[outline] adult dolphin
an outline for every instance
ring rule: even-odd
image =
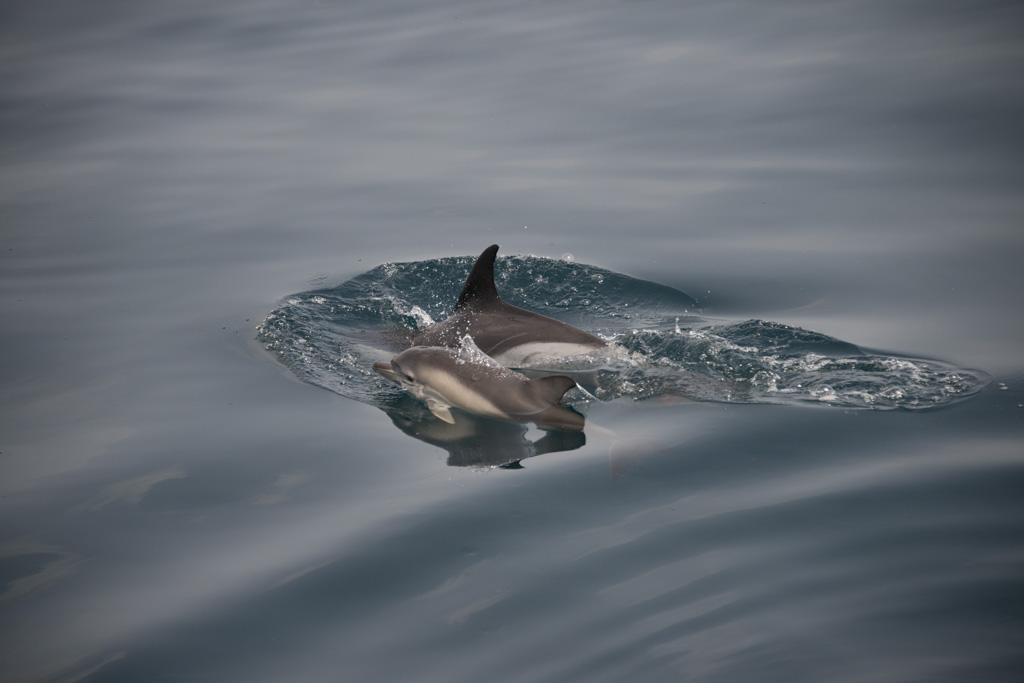
[[[413,346],[457,347],[467,333],[482,351],[506,367],[526,367],[549,360],[584,355],[604,350],[608,346],[604,340],[561,321],[508,304],[499,297],[494,280],[494,264],[499,245],[490,245],[477,259],[456,302],[452,315],[443,321],[429,326],[413,338]]]

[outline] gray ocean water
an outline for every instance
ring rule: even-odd
[[[398,2],[112,2],[7,3],[0,12],[0,675],[4,681],[571,681],[1015,681],[1024,669],[1024,132],[1024,10],[1015,2]],[[491,243],[501,244],[498,287],[507,299],[607,336],[621,350],[584,395],[567,397],[588,419],[581,439],[493,421],[455,435],[369,371],[383,331],[445,318],[473,258]]]

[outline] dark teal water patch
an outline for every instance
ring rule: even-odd
[[[530,256],[499,258],[495,279],[500,293],[509,303],[562,320],[603,337],[611,343],[607,353],[541,369],[575,373],[586,391],[574,391],[566,397],[578,409],[593,400],[679,398],[703,401],[786,404],[813,403],[852,408],[915,409],[941,407],[972,396],[990,381],[984,372],[959,368],[944,362],[875,352],[823,334],[763,319],[724,323],[703,317],[696,302],[681,291],[590,265]],[[371,371],[372,362],[387,359],[408,344],[414,332],[448,315],[472,263],[470,256],[381,265],[338,286],[304,292],[287,298],[257,329],[264,346],[302,380],[371,405],[388,406],[401,391]]]

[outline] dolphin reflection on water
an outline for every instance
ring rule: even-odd
[[[447,465],[458,467],[499,467],[518,470],[521,461],[545,454],[575,450],[585,445],[587,441],[585,432],[556,430],[543,432],[539,438],[531,432],[530,425],[487,418],[459,411],[453,412],[454,424],[436,418],[421,401],[403,393],[381,407],[397,428],[408,436],[448,452]]]

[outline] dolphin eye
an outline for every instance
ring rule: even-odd
[[[393,360],[391,364],[393,369],[400,375],[403,380],[410,382],[414,382],[413,377],[406,372],[396,363]]]

